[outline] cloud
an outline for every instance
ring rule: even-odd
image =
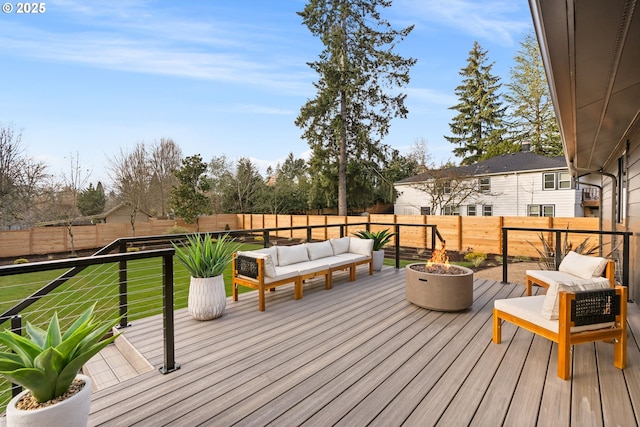
[[[531,27],[530,21],[522,20],[522,8],[526,6],[526,2],[515,2],[511,0],[449,0],[445,1],[439,0],[401,0],[397,4],[408,13],[412,15],[414,20],[422,21],[430,24],[443,25],[456,29],[458,32],[470,35],[477,38],[489,40],[509,47],[514,44],[514,37],[518,38],[521,34]]]

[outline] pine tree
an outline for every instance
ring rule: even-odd
[[[186,223],[196,223],[196,229],[199,230],[198,216],[211,213],[211,203],[209,198],[205,194],[209,189],[209,182],[206,176],[207,164],[203,162],[200,155],[195,155],[183,159],[181,167],[174,172],[179,185],[172,187],[170,205],[173,208],[177,216],[182,217]]]
[[[409,81],[409,68],[415,64],[415,59],[403,57],[393,52],[394,46],[411,32],[413,26],[398,30],[393,29],[389,23],[381,17],[378,8],[391,6],[390,0],[311,0],[299,14],[313,35],[320,38],[325,47],[318,60],[308,64],[319,74],[319,80],[314,84],[318,95],[303,106],[295,123],[304,130],[303,137],[308,141],[313,153],[310,163],[315,189],[321,191],[328,202],[333,202],[335,193],[333,189],[337,180],[337,203],[339,215],[347,215],[348,179],[358,179],[355,175],[349,176],[349,169],[356,173],[361,171],[360,166],[352,167],[351,163],[364,159],[383,159],[387,151],[380,141],[388,134],[391,118],[407,116],[408,112],[404,104],[406,94],[392,94],[392,88],[405,86]],[[315,194],[311,199],[312,205],[317,198]]]
[[[506,101],[511,105],[510,118],[511,133],[520,141],[529,143],[532,151],[539,154],[551,156],[558,156],[563,154],[563,148],[556,118],[537,41],[532,33],[525,35],[520,44],[521,48],[514,58],[515,64],[510,70],[511,82],[505,86],[509,89],[505,96]]]
[[[459,72],[463,79],[462,84],[456,87],[455,92],[461,102],[449,109],[459,111],[449,124],[452,136],[444,136],[448,141],[458,146],[452,152],[458,157],[462,157],[461,164],[465,165],[472,164],[499,154],[517,151],[519,147],[504,138],[506,131],[503,119],[507,107],[503,107],[499,90],[501,86],[499,77],[490,74],[494,63],[487,64],[487,52],[482,49],[478,42],[474,42],[473,49],[469,52],[468,65]]]

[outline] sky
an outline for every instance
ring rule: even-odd
[[[90,182],[101,181],[109,187],[108,160],[132,150],[138,143],[153,144],[166,137],[175,140],[185,156],[200,154],[205,162],[223,155],[233,161],[243,157],[251,159],[263,175],[269,165],[274,167],[291,153],[297,158],[309,158],[309,146],[294,123],[302,106],[316,95],[313,84],[319,77],[306,63],[317,60],[324,46],[313,37],[296,12],[304,10],[305,0],[187,0],[183,1],[125,0],[47,0],[42,13],[17,14],[18,2],[4,3],[0,21],[0,124],[21,132],[24,154],[47,165],[52,175],[69,174],[74,157],[86,169]],[[465,67],[474,41],[478,41],[493,64],[493,71],[505,85],[524,34],[533,29],[527,0],[394,0],[390,8],[381,9],[381,14],[396,28],[415,25],[411,34],[394,48],[397,53],[417,59],[408,86],[396,90],[407,94],[408,119],[395,118],[384,142],[406,155],[417,141],[425,141],[434,162],[459,161],[452,154],[453,145],[445,140],[454,111],[448,109],[458,102],[454,90],[461,82],[460,69]]]

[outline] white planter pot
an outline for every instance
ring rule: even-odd
[[[221,316],[226,306],[226,296],[223,275],[209,278],[197,278],[191,277],[188,298],[188,311],[191,316],[198,320],[210,320]]]
[[[381,271],[384,261],[384,256],[385,254],[384,249],[379,249],[381,250],[373,251],[373,257],[372,261],[373,265],[373,270],[377,271]]]
[[[7,427],[45,427],[54,426],[59,427],[63,426],[68,427],[83,427],[87,426],[91,400],[92,383],[90,378],[80,374],[76,377],[85,380],[85,385],[82,390],[75,394],[70,398],[50,406],[44,408],[31,410],[20,410],[15,407],[16,403],[29,391],[25,390],[12,399],[7,406],[6,419],[6,423]]]

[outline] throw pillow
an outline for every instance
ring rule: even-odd
[[[264,248],[256,250],[255,251],[255,252],[269,254],[272,258],[273,262],[277,267],[278,265],[277,250],[276,246],[272,246],[268,248]]]
[[[277,275],[272,257],[268,253],[259,252],[259,250],[254,251],[238,251],[237,254],[254,258],[260,258],[264,260],[263,265],[264,263],[264,272],[265,276],[273,278]]]
[[[350,237],[349,252],[351,253],[369,256],[372,256],[372,253],[374,241],[373,239],[363,239],[356,237]]]
[[[609,281],[605,279],[596,279],[592,281],[583,281],[551,283],[545,296],[542,309],[542,316],[547,319],[552,320],[557,320],[559,317],[559,292],[566,292],[588,290],[606,289],[610,287]]]

